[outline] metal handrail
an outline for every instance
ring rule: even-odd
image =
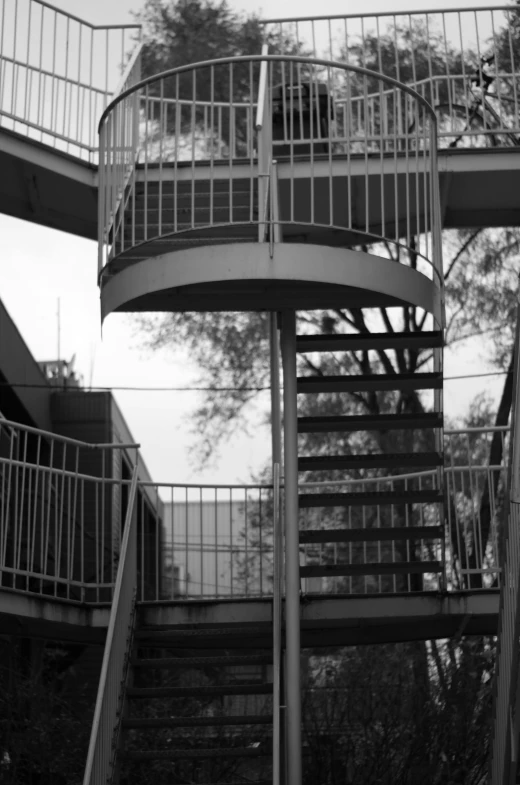
[[[121,716],[120,707],[122,684],[131,633],[131,625],[136,598],[137,584],[137,563],[136,550],[137,538],[136,501],[138,471],[134,468],[126,515],[124,532],[114,592],[92,727],[85,771],[83,785],[99,785],[107,782],[116,752],[112,745],[112,738],[117,725],[117,715]]]
[[[64,436],[56,433],[43,430],[14,421],[1,418],[0,423],[0,429],[5,426],[9,426],[19,430],[22,430],[40,436],[47,437],[55,441],[63,443],[91,449],[121,449],[140,448],[141,445],[137,443],[91,443]]]
[[[44,0],[31,0],[31,2],[39,4],[39,5],[68,18],[94,30],[126,29],[134,29],[142,31],[142,25],[127,23],[129,24],[111,25],[95,25],[64,10],[49,3]]]
[[[452,13],[473,12],[490,10],[495,11],[510,11],[515,10],[514,6],[508,5],[502,5],[500,6],[491,6],[488,8],[483,6],[467,7],[452,7],[428,9],[420,9],[415,12],[409,10],[405,11],[373,12],[369,13],[353,14],[326,15],[316,16],[290,17],[265,19],[259,20],[260,25],[292,22],[321,21],[381,17],[404,16],[408,17],[414,13],[418,13],[422,15],[445,13]]]
[[[238,56],[202,61],[173,68],[146,78],[121,93],[107,105],[98,123],[98,132],[101,132],[105,120],[117,104],[133,93],[164,79],[201,68],[239,63],[270,62],[274,63],[283,62],[340,69],[346,72],[351,72],[387,83],[411,96],[427,110],[434,122],[436,121],[436,115],[434,109],[428,101],[410,86],[388,76],[369,69],[339,61],[320,58],[280,54],[276,55],[259,55]]]
[[[139,42],[131,56],[123,72],[120,80],[112,95],[111,100],[114,100],[123,90],[136,64],[141,57],[144,47],[144,43]]]

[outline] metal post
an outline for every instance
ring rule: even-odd
[[[299,606],[300,586],[298,511],[297,421],[296,402],[296,343],[295,312],[291,310],[283,311],[281,340],[284,384],[284,470],[285,506],[286,610],[286,648],[287,742],[288,782],[292,785],[302,785],[301,736],[300,654],[300,610]]]
[[[271,395],[271,424],[272,446],[272,461],[273,465],[277,463],[281,465],[281,416],[280,393],[280,382],[279,363],[278,340],[277,317],[276,312],[271,312],[269,325],[270,333],[270,373]]]
[[[273,514],[273,770],[272,785],[280,785],[286,780],[283,774],[285,763],[285,757],[283,753],[283,723],[284,713],[280,705],[286,701],[282,698],[283,692],[281,669],[282,669],[282,595],[283,573],[283,535],[280,511],[281,426],[280,382],[277,313],[271,312],[269,325],[270,339],[271,418],[274,505]]]

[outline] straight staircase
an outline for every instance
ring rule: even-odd
[[[442,397],[439,393],[432,412],[328,415],[324,416],[300,416],[297,421],[298,434],[364,434],[365,451],[353,450],[333,455],[325,448],[317,454],[298,454],[298,472],[306,480],[357,479],[366,490],[331,492],[315,491],[299,493],[300,525],[299,541],[306,558],[300,569],[301,579],[325,579],[333,591],[366,592],[367,584],[361,589],[359,581],[368,581],[373,591],[420,590],[425,587],[424,575],[436,575],[439,588],[443,586],[443,545],[444,541],[442,476]],[[338,375],[304,375],[296,379],[297,396],[355,393],[406,393],[427,390],[441,392],[443,383],[442,370],[430,372],[405,372]],[[441,331],[421,332],[313,335],[296,336],[296,353],[392,351],[401,352],[428,349],[438,353],[442,352],[443,338]],[[423,478],[398,479],[400,474],[433,470],[427,483]],[[385,441],[387,449],[380,448]]]
[[[238,785],[242,784],[271,785],[272,749],[272,630],[255,629],[248,625],[235,625],[228,627],[142,626],[137,623],[126,684],[117,757],[117,768],[120,784],[133,785],[153,778],[156,785],[166,785],[172,782],[189,785]]]

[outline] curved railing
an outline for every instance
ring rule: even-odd
[[[141,26],[136,24],[95,26],[42,0],[3,0],[0,11],[0,126],[94,164],[97,160],[96,124],[101,113],[116,91],[116,84],[129,50],[136,49],[136,38],[140,38]]]
[[[297,241],[303,235],[306,241],[356,247],[379,243],[376,253],[415,267],[440,284],[441,273],[436,151],[437,147],[435,111],[415,90],[390,78],[346,63],[299,57],[262,55],[209,61],[179,68],[149,78],[123,93],[107,107],[100,122],[100,198],[99,273],[114,260],[135,261],[192,242],[214,242],[257,239],[269,208],[260,196],[267,188],[278,197],[279,215],[269,215],[269,225],[279,225],[285,242]],[[267,65],[264,117],[273,119],[258,126],[257,112],[262,63]],[[265,146],[267,132],[271,160],[278,160],[276,171],[258,158]],[[374,83],[380,91],[374,96]]]

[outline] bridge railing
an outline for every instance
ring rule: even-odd
[[[444,124],[454,131],[464,130],[464,139],[470,142],[478,125],[506,132],[498,137],[498,144],[510,145],[506,131],[520,132],[519,100],[520,96],[520,40],[518,36],[520,8],[512,4],[489,7],[451,8],[421,11],[354,14],[262,20],[264,31],[271,50],[282,54],[289,49],[314,57],[324,57],[371,69],[414,87],[423,86],[421,93],[433,105],[438,105]],[[490,107],[476,107],[478,116],[469,124],[469,106],[472,101],[472,80],[482,81],[483,72],[493,77],[490,94],[498,96],[489,100]],[[483,63],[492,56],[493,62]]]
[[[262,63],[267,63],[266,117],[272,117],[272,159],[277,159],[280,211],[278,226],[286,236],[303,233],[318,242],[325,229],[343,235],[342,244],[353,246],[384,241],[393,248],[395,258],[406,265],[412,258],[420,271],[441,286],[440,251],[432,228],[438,225],[436,117],[434,111],[418,93],[388,77],[339,62],[288,56],[261,55],[210,61],[182,67],[147,79],[123,93],[106,108],[100,123],[101,176],[100,201],[99,274],[114,260],[147,258],[196,237],[255,240],[264,222],[258,195],[265,192],[265,172],[259,170],[259,147],[266,156],[255,126]],[[138,164],[128,178],[128,160],[135,158],[135,107],[139,106]],[[356,117],[345,107],[336,113],[334,99],[356,96]],[[387,209],[381,183],[384,176],[384,190],[394,195],[392,210]]]
[[[335,515],[321,512],[319,522],[313,521],[314,510],[300,510],[302,528],[333,527],[370,528],[374,526],[432,526],[432,534],[441,527],[443,534],[400,545],[369,541],[355,552],[356,545],[302,545],[300,549],[302,565],[337,564],[345,561],[383,563],[415,560],[438,561],[445,566],[447,591],[482,590],[499,587],[498,533],[504,507],[509,437],[509,428],[489,428],[445,431],[445,466],[446,498],[444,521],[439,519],[434,505],[417,508],[395,504],[390,513],[376,506],[363,512],[352,511]],[[161,583],[145,582],[146,572],[142,573],[141,598],[150,600],[219,598],[273,596],[273,490],[271,485],[225,486],[151,485],[163,501],[164,526],[162,546],[164,557]],[[373,576],[321,579],[307,578],[302,581],[302,590],[309,593],[364,593],[427,590],[439,590],[439,573],[426,575],[420,583],[412,576],[404,578],[397,574],[391,577]],[[434,487],[434,471],[394,476],[299,484],[306,492],[345,491],[425,490]],[[496,464],[490,464],[490,454],[501,456]]]
[[[128,53],[134,48],[141,31],[140,25],[95,26],[42,0],[0,0],[0,126],[91,163],[97,163],[97,122],[114,92]]]
[[[111,603],[130,483],[115,471],[117,453],[130,452],[130,462],[137,445],[90,445],[0,420],[0,588],[76,601]],[[260,597],[273,595],[273,486],[268,484],[211,486],[139,482],[137,489],[137,582],[139,599],[146,601]],[[490,589],[501,586],[498,553],[499,527],[504,511],[509,434],[508,428],[483,428],[445,432],[445,469],[446,499],[443,522],[433,506],[419,508],[395,504],[390,513],[375,506],[364,511],[321,516],[318,526],[366,528],[377,526],[432,526],[432,536],[402,547],[414,549],[414,559],[440,562],[445,567],[447,591]],[[302,589],[309,593],[358,593],[439,589],[439,574],[431,574],[420,585],[411,578],[369,576],[358,578],[304,579]],[[409,552],[387,543],[369,542],[354,553],[353,546],[301,545],[301,564],[338,564],[344,561],[386,563],[412,560]],[[381,478],[377,477],[302,484],[306,492],[322,492],[325,483],[331,491],[403,490],[433,488],[433,473],[425,472]],[[312,509],[301,510],[301,527],[317,528]]]
[[[121,454],[126,454],[130,464],[136,464],[137,444],[90,444],[0,419],[0,588],[70,600],[92,602],[111,602],[127,501],[127,485],[120,475]]]

